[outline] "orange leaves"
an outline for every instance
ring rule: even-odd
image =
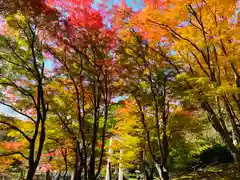
[[[98,148],[101,149],[102,147],[102,140],[98,140],[97,143]]]
[[[0,168],[0,172],[5,172],[9,167],[14,160],[13,159],[6,156],[7,157],[2,156],[4,157],[0,157],[0,163],[1,161]]]
[[[122,117],[127,117],[128,115],[128,113],[132,112],[132,110],[136,108],[134,103],[135,102],[130,100],[128,101],[124,101],[124,106],[120,108],[117,109],[116,114],[117,112],[117,117],[121,118]]]
[[[123,108],[125,107],[117,109],[117,114],[121,115],[119,114],[124,113],[130,112],[129,111],[129,109],[127,108]]]
[[[4,142],[3,145],[4,149],[9,150],[17,151],[18,150],[23,148],[24,146],[25,145],[21,142]]]
[[[181,116],[185,116],[188,117],[193,116],[194,112],[193,111],[189,111],[185,109],[180,109],[182,110],[177,111],[177,114]]]

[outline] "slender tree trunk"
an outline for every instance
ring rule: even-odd
[[[119,169],[118,176],[118,180],[123,180],[123,169],[121,161],[122,159],[123,149],[120,149],[120,158]]]
[[[37,168],[35,164],[34,163],[30,163],[32,164],[29,164],[29,166],[27,174],[27,180],[33,180],[34,174],[35,176],[36,168]]]
[[[110,146],[109,150],[108,154],[109,152],[108,156],[109,156],[107,160],[106,173],[106,180],[111,180],[111,164],[110,159],[113,153],[113,151],[111,147]],[[109,146],[113,145],[112,144],[112,138],[111,136]]]
[[[140,170],[141,174],[143,174],[145,178],[145,179],[150,180],[149,177],[147,170],[146,172],[145,163],[145,152],[146,151],[142,150],[140,154]],[[143,147],[141,148],[143,149]]]
[[[169,175],[168,171],[164,165],[160,165],[156,163],[155,162],[155,166],[158,172],[158,173],[160,180],[169,180]]]
[[[227,98],[228,97],[223,97],[224,99],[225,106],[228,113],[229,119],[232,126],[234,136],[236,141],[238,142],[240,138],[240,134],[238,129],[237,124],[235,120],[235,116],[236,117],[234,113],[231,108],[231,106]]]
[[[240,168],[239,163],[240,165],[240,153],[236,146],[233,143],[227,131],[226,132],[222,126],[221,127],[220,121],[215,113],[209,104],[210,103],[205,102],[201,104],[203,108],[208,113],[209,117],[210,118],[208,118],[212,125],[214,129],[218,132],[222,139],[228,147],[230,150],[235,162],[238,167],[239,168]]]
[[[80,146],[79,148],[80,144],[78,140],[76,144],[76,148],[75,153],[76,153],[75,157],[76,155],[75,160],[75,165],[74,176],[74,180],[81,180],[82,170],[81,164],[84,162],[82,160],[84,159],[81,159],[80,155],[81,151],[80,153]],[[88,168],[86,167],[85,167],[83,168]]]
[[[33,140],[30,142],[30,149],[29,153],[28,166],[29,166],[28,169],[27,176],[27,180],[32,180],[33,178],[37,167],[34,162],[34,154],[35,144]]]
[[[100,99],[101,93],[100,95],[100,90],[98,86],[97,82],[94,81],[93,84],[93,89],[92,87],[93,95],[93,102],[94,112],[93,110],[94,118],[93,131],[91,149],[90,163],[89,168],[89,172],[88,177],[89,175],[89,180],[95,180],[96,178],[95,170],[96,156],[96,150],[97,136],[99,124],[99,113]],[[99,79],[98,80],[99,82]]]
[[[162,180],[169,180],[169,173],[167,167],[165,165],[161,165],[160,168],[161,168],[161,172]]]
[[[50,170],[49,169],[46,173],[46,180],[51,180],[50,174]]]

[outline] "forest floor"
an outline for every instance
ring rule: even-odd
[[[239,172],[238,174],[237,171],[232,165],[225,165],[227,164],[213,167],[209,167],[204,169],[200,169],[196,171],[189,173],[185,173],[172,178],[172,180],[240,180]]]

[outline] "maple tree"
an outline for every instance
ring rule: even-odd
[[[56,112],[67,131],[71,134],[76,144],[75,180],[81,177],[85,179],[96,179],[99,175],[101,171],[103,162],[105,141],[107,133],[107,124],[112,96],[112,83],[116,77],[114,77],[117,72],[114,66],[114,61],[110,55],[113,39],[113,32],[104,28],[101,15],[92,10],[87,2],[72,2],[75,6],[68,7],[68,5],[60,1],[54,1],[48,3],[58,4],[69,13],[69,17],[62,23],[62,26],[57,33],[56,42],[59,46],[58,48],[48,46],[48,50],[53,57],[60,63],[59,73],[65,75],[61,80],[64,84],[63,93],[68,96],[69,106],[69,111],[66,111],[66,104],[63,104],[63,110],[56,108]],[[100,137],[100,148],[97,147],[97,142]],[[75,128],[69,125],[74,122]],[[66,112],[63,119],[62,111]],[[92,18],[89,22],[87,17]],[[64,37],[62,40],[58,38]],[[63,101],[63,99],[58,100]]]
[[[230,1],[226,2],[220,1],[211,0],[207,1],[146,1],[146,6],[140,13],[133,14],[129,24],[137,28],[150,43],[152,48],[156,52],[164,57],[166,62],[172,65],[178,73],[177,80],[181,82],[180,85],[186,93],[185,97],[195,102],[198,107],[203,108],[208,115],[209,120],[233,153],[237,163],[239,160],[239,152],[236,146],[239,132],[238,127],[238,120],[237,115],[239,111],[238,107],[239,103],[238,94],[238,64],[235,57],[237,53],[236,47],[238,47],[238,24],[234,22],[234,14],[236,9],[237,1]],[[236,137],[235,144],[228,133],[229,129],[233,129],[233,137]],[[166,48],[169,54],[163,54],[162,47]],[[160,45],[157,43],[164,39]]]
[[[123,169],[138,169],[145,179],[153,179],[155,175],[164,180],[169,179],[169,175],[172,170],[183,167],[194,154],[200,154],[199,143],[208,147],[212,145],[202,134],[214,133],[209,126],[210,123],[230,150],[237,165],[240,161],[239,147],[240,137],[239,121],[240,105],[239,92],[240,80],[238,56],[239,48],[239,21],[237,11],[237,1],[205,0],[174,0],[162,1],[145,0],[143,8],[135,11],[129,6],[129,2],[122,1],[109,9],[108,0],[100,3],[98,9],[93,7],[94,1],[90,0],[42,0],[15,1],[0,1],[0,13],[6,22],[1,29],[0,45],[1,73],[0,85],[1,89],[0,104],[8,107],[20,116],[1,115],[1,125],[16,142],[2,142],[0,157],[7,161],[4,170],[16,159],[21,161],[27,173],[27,179],[32,179],[39,164],[41,170],[49,179],[52,171],[64,172],[64,179],[74,168],[74,179],[96,179],[103,175],[105,164],[109,168],[106,177],[115,168],[119,168],[118,174],[121,179]],[[120,138],[108,146],[109,140],[116,136]],[[110,147],[113,151],[112,155],[107,153]],[[123,99],[117,103],[113,99]]]
[[[124,31],[122,36],[127,38],[123,40],[119,48],[119,62],[125,69],[124,73],[122,74],[123,80],[126,85],[126,92],[133,96],[138,109],[139,116],[145,133],[146,134],[147,144],[149,151],[155,166],[161,179],[168,179],[168,172],[167,161],[169,154],[169,145],[167,132],[170,103],[171,99],[170,90],[167,84],[170,79],[173,75],[170,68],[168,69],[166,64],[161,64],[162,59],[163,58],[149,48],[148,41],[144,41],[141,36],[131,28],[128,30]],[[155,142],[158,146],[153,147],[151,137],[156,137]],[[126,36],[125,33],[131,34]],[[154,124],[153,128],[150,124]],[[152,122],[149,124],[146,122]]]
[[[64,87],[64,94],[57,99],[57,105],[67,98],[68,104],[66,102],[62,104],[64,109],[61,110],[58,106],[55,110],[54,109],[67,132],[70,133],[73,139],[76,143],[76,178],[82,176],[81,172],[83,169],[85,178],[93,178],[96,164],[95,160],[97,151],[100,155],[100,160],[98,164],[98,170],[96,177],[99,175],[101,168],[104,150],[105,140],[107,133],[107,125],[108,113],[111,100],[111,86],[107,85],[111,81],[109,72],[109,69],[104,69],[104,65],[98,64],[94,59],[97,58],[95,50],[98,51],[98,49],[93,49],[93,60],[90,53],[89,55],[88,53],[89,59],[85,59],[79,54],[84,52],[83,50],[75,52],[71,59],[69,57],[67,61],[62,60],[60,55],[51,50],[51,52],[62,64],[62,69],[64,69],[67,76],[71,78],[63,79]],[[97,140],[100,135],[102,143],[101,142],[100,153],[97,149]],[[92,148],[90,158],[87,149],[91,147]],[[71,92],[65,90],[68,86]],[[79,160],[82,164],[78,168]],[[90,163],[89,170],[86,163]],[[65,116],[61,113],[65,111]],[[88,71],[84,71],[86,67]],[[80,73],[80,77],[76,75]],[[68,96],[64,96],[65,93]]]
[[[47,83],[44,71],[44,60],[40,42],[37,35],[37,31],[36,27],[29,24],[26,18],[20,14],[15,14],[7,17],[7,28],[3,37],[1,35],[1,46],[4,50],[1,53],[1,79],[0,83],[1,87],[1,97],[0,104],[7,107],[15,113],[22,116],[28,123],[21,124],[17,123],[16,117],[9,117],[1,115],[1,125],[8,127],[20,134],[26,141],[24,146],[28,146],[27,156],[14,148],[10,148],[14,151],[6,155],[16,154],[18,153],[28,161],[28,168],[27,179],[32,179],[39,163],[45,138],[45,123],[47,116],[48,107],[45,98],[45,83]],[[14,36],[10,35],[14,34]]]

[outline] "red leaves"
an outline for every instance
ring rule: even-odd
[[[100,148],[102,147],[102,141],[100,139],[98,142],[97,140],[98,148]]]
[[[47,0],[47,4],[51,7],[59,8],[62,13],[64,13],[63,17],[64,16],[67,16],[67,21],[69,25],[74,26],[78,28],[80,27],[90,29],[98,29],[103,27],[103,20],[99,12],[98,12],[91,7],[92,3],[92,0],[70,0],[66,1],[62,0]]]
[[[41,164],[39,169],[40,169],[41,172],[46,172],[52,168],[53,167],[49,164]]]
[[[53,156],[51,157],[56,156],[62,156],[62,153],[60,148],[57,149],[53,152],[47,153],[40,155],[43,157],[48,157]]]
[[[8,86],[2,93],[5,97],[12,101],[16,101],[17,99],[16,93],[15,95],[14,93],[14,89]]]

